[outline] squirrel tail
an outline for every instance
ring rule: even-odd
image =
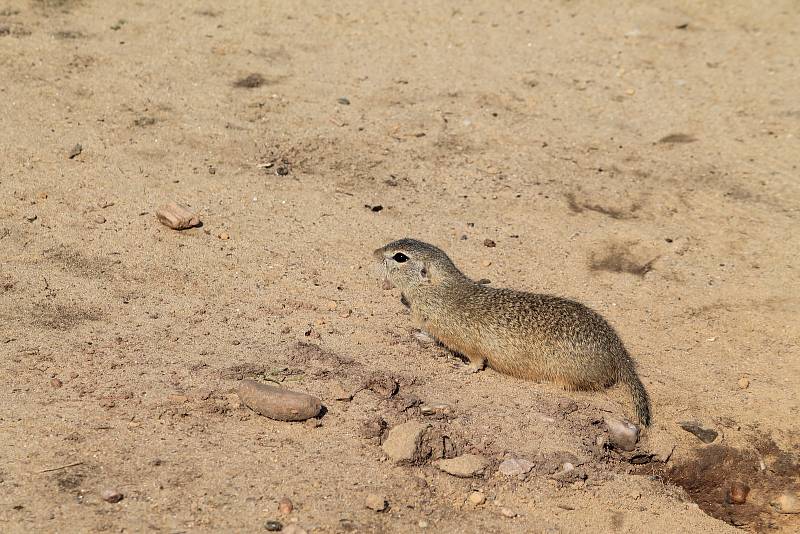
[[[646,427],[650,425],[651,421],[651,410],[649,397],[641,381],[637,375],[631,361],[630,365],[625,366],[621,371],[620,376],[620,380],[629,390],[633,400],[633,404],[640,424]]]

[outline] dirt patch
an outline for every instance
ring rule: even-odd
[[[636,212],[642,207],[636,203],[631,204],[628,208],[616,208],[583,201],[579,202],[574,193],[567,193],[565,196],[567,200],[569,209],[575,213],[582,213],[587,210],[597,212],[617,220],[624,220],[636,218]]]
[[[800,487],[797,475],[800,471],[800,457],[796,454],[780,450],[773,441],[768,439],[756,444],[753,448],[741,449],[719,444],[714,444],[697,449],[692,460],[667,468],[663,473],[664,480],[683,488],[694,502],[705,512],[732,525],[758,531],[780,528],[800,527],[800,517],[777,514],[769,503],[786,490],[797,491]],[[737,487],[747,487],[745,503],[736,502]]]
[[[592,254],[589,263],[589,269],[592,271],[602,271],[631,274],[642,277],[653,269],[653,265],[657,258],[654,258],[647,261],[643,261],[635,255],[627,244],[619,243],[614,243],[607,246],[605,251],[601,253]]]

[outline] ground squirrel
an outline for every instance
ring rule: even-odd
[[[462,273],[442,250],[432,245],[412,239],[402,239],[390,243],[374,252],[382,267],[385,287],[395,286],[401,290],[401,302],[409,308],[417,325],[445,346],[469,359],[469,370],[476,371],[487,365],[499,372],[525,379],[551,381],[571,390],[599,390],[620,382],[629,389],[639,422],[646,427],[650,422],[650,408],[648,396],[635,370],[634,363],[614,329],[596,312],[577,302],[554,296],[494,288],[474,282]]]

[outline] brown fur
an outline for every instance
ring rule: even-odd
[[[499,372],[524,379],[553,382],[571,390],[600,390],[621,381],[631,392],[638,419],[644,425],[650,425],[650,409],[648,396],[635,371],[634,363],[614,329],[596,312],[577,302],[554,296],[488,287],[474,282],[463,274],[443,251],[429,244],[411,239],[402,239],[388,244],[373,253],[380,260],[385,278],[401,290],[403,299],[410,308],[414,322],[444,345],[469,359],[474,370],[486,363]],[[393,259],[398,252],[409,258],[401,262]]]

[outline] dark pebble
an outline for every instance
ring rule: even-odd
[[[337,102],[342,105],[350,105],[350,100],[344,97],[341,97],[337,99]]]
[[[82,153],[82,146],[81,144],[77,144],[69,151],[68,156],[69,159],[73,159]]]
[[[283,528],[282,522],[274,520],[270,520],[265,523],[265,524],[264,528],[268,531],[276,532],[280,532]]]
[[[698,422],[685,421],[680,423],[681,428],[688,432],[692,433],[694,435],[704,443],[712,443],[717,438],[718,434],[715,430],[702,427]]]
[[[489,239],[485,239],[483,243],[484,245],[485,246],[491,248],[496,247],[496,243],[493,240]]]

